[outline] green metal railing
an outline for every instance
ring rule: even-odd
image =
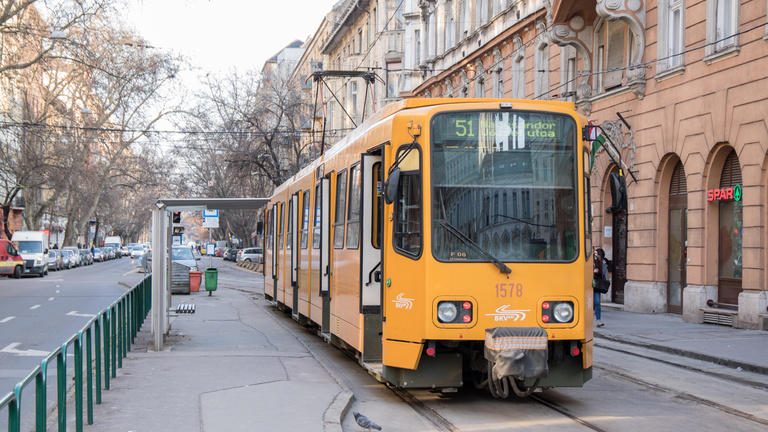
[[[34,382],[35,392],[35,432],[43,432],[47,430],[47,414],[48,410],[47,391],[49,365],[55,361],[56,375],[56,403],[58,432],[65,432],[67,427],[67,355],[69,348],[73,347],[74,361],[74,394],[76,431],[81,432],[83,428],[84,415],[88,425],[93,424],[93,406],[102,402],[102,389],[110,390],[110,379],[117,378],[117,369],[122,367],[122,360],[126,356],[151,308],[151,275],[148,275],[139,283],[94,317],[80,330],[42,360],[40,364],[16,385],[12,391],[0,399],[0,413],[7,408],[8,432],[21,432],[22,414],[22,398],[25,389]],[[83,380],[85,374],[85,389]]]

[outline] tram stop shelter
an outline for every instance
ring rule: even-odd
[[[262,207],[268,202],[268,198],[201,198],[179,199],[158,199],[152,213],[152,250],[153,256],[151,269],[152,273],[152,304],[151,313],[152,333],[154,349],[158,351],[163,349],[164,339],[170,330],[170,322],[169,317],[171,301],[171,277],[172,213],[180,211],[202,211],[207,209],[230,210],[257,210]]]

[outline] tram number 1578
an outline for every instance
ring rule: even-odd
[[[523,284],[519,283],[497,283],[495,287],[496,287],[496,297],[500,298],[517,297],[523,297]]]

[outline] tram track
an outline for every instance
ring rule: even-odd
[[[638,385],[657,391],[669,394],[679,399],[697,403],[717,410],[730,415],[734,416],[762,425],[768,426],[768,420],[740,410],[735,408],[730,407],[711,400],[694,395],[690,393],[677,390],[646,381],[623,372],[595,365],[593,367],[606,373],[632,383]]]
[[[710,371],[700,368],[694,366],[686,365],[634,352],[630,350],[607,346],[602,344],[596,344],[595,346],[602,349],[636,357],[670,366],[716,378],[738,383],[762,391],[768,391],[768,385],[736,376]]]
[[[591,430],[598,432],[607,432],[606,430],[572,413],[566,408],[561,405],[546,399],[539,395],[532,395],[528,397],[533,401],[534,401],[544,406],[569,418],[579,424]]]
[[[438,430],[442,432],[461,432],[461,429],[415,396],[407,390],[397,388],[393,386],[387,385],[387,386],[391,391],[408,405],[417,413],[431,424]]]

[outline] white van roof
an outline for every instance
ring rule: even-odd
[[[36,241],[34,240],[42,241],[46,240],[46,233],[42,231],[16,231],[12,237],[12,241]]]

